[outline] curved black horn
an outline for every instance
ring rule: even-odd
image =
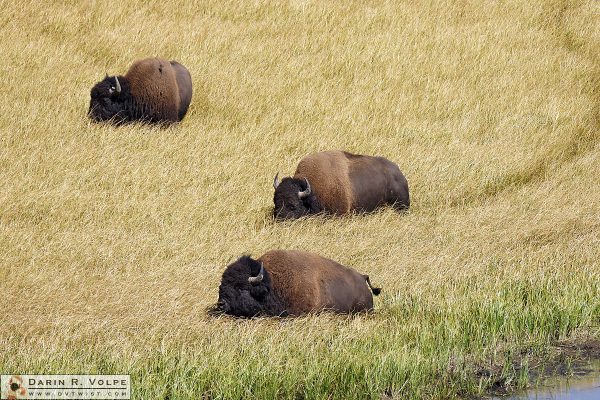
[[[261,262],[261,267],[259,272],[257,276],[253,277],[251,275],[248,279],[249,282],[253,284],[262,282],[262,281],[264,277],[264,268],[262,263]]]
[[[273,185],[274,189],[278,189],[277,188],[279,185],[280,184],[278,176],[278,171],[274,179]]]
[[[307,197],[312,193],[311,188],[308,180],[305,176],[304,180],[305,179],[307,185],[307,189],[301,192],[298,192],[298,195],[300,199],[302,199]]]
[[[117,94],[120,94],[121,92],[121,86],[117,77],[115,75],[115,81],[116,85],[115,86]]]

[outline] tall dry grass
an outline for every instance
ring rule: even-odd
[[[30,2],[0,1],[1,100],[0,118],[0,371],[27,373],[132,373],[134,398],[377,398],[384,395],[400,398],[442,398],[480,394],[499,382],[507,388],[526,385],[529,359],[547,356],[555,340],[600,337],[600,184],[600,5],[595,1],[539,1],[322,2],[297,0],[286,2],[207,1],[178,3]],[[370,274],[374,284],[384,287],[373,315],[352,317],[321,315],[291,320],[236,320],[206,317],[205,308],[216,300],[220,275],[227,262],[242,254],[259,255],[271,248],[302,249],[318,253]],[[275,225],[270,218],[274,173],[292,174],[297,162],[309,152],[333,149],[386,156],[398,163],[410,182],[412,211],[403,217],[390,210],[345,218],[317,218]],[[136,125],[117,128],[93,124],[86,119],[90,87],[105,75],[124,73],[134,59],[155,55],[178,60],[190,69],[196,87],[190,111],[182,123],[167,129]]]

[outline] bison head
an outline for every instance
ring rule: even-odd
[[[223,273],[216,310],[233,316],[250,318],[256,316],[282,316],[286,315],[284,304],[273,290],[271,277],[262,264],[248,256],[243,256],[235,262],[229,265]]]
[[[123,77],[112,76],[110,77],[107,75],[103,80],[99,82],[92,88],[90,104],[88,114],[90,118],[97,122],[104,121],[112,119],[116,122],[123,122],[126,118],[124,105],[130,97],[129,92],[129,85],[127,79]]]
[[[274,198],[274,217],[280,219],[289,219],[300,218],[304,216],[322,211],[321,207],[315,195],[312,191],[308,179],[284,178],[280,183],[277,174],[274,180],[274,187],[275,191]]]

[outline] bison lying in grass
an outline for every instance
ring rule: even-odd
[[[373,310],[373,294],[380,294],[380,289],[371,287],[369,277],[336,262],[318,255],[300,251],[272,250],[255,260],[248,256],[242,257],[227,267],[223,274],[219,290],[218,302],[212,311],[239,317],[270,316],[299,316],[307,313],[327,310],[338,313],[352,313]]]
[[[311,154],[300,161],[293,177],[287,177],[280,181],[277,174],[274,180],[274,217],[281,219],[291,219],[324,212],[335,214],[345,214],[351,212],[370,212],[383,205],[392,205],[399,210],[406,209],[410,206],[408,182],[396,164],[384,158],[353,154],[341,151],[327,151]]]
[[[158,58],[149,58],[135,62],[124,76],[107,76],[92,88],[90,104],[88,115],[95,121],[100,122],[109,120],[117,124],[135,121],[140,121],[154,123],[170,123],[182,120],[188,109],[192,95],[192,83],[189,71],[182,65],[175,61],[168,61]]]

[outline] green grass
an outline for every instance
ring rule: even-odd
[[[500,386],[510,390],[530,384],[528,372],[556,359],[556,342],[580,343],[600,339],[600,23],[600,9],[596,1],[486,2],[317,2],[300,0],[285,2],[128,3],[66,2],[0,2],[1,99],[0,106],[0,297],[0,372],[14,373],[131,373],[134,398],[405,398],[454,398],[481,395]],[[374,285],[384,287],[373,314],[350,317],[324,314],[295,319],[238,320],[208,317],[205,310],[216,301],[220,276],[227,263],[244,253],[258,256],[273,248],[300,249],[318,253],[369,274]],[[271,219],[273,175],[291,175],[300,159],[310,152],[333,149],[384,156],[398,163],[411,185],[411,211],[403,216],[388,208],[372,214],[274,223]],[[116,128],[94,124],[86,118],[90,88],[105,74],[123,74],[134,59],[155,55],[178,60],[190,69],[195,86],[191,108],[183,122],[166,129],[137,125]]]

